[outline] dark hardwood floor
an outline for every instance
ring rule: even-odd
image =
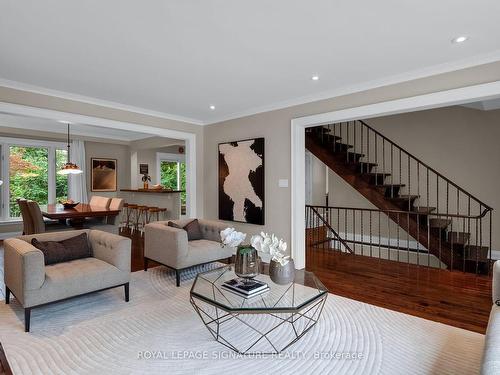
[[[349,254],[344,254],[337,251],[319,248],[308,248],[306,269],[315,273],[331,293],[389,309],[481,333],[485,333],[492,304],[491,297],[491,278],[487,276],[430,268],[381,259]]]
[[[438,322],[481,333],[485,333],[492,304],[491,299],[491,277],[455,271],[442,270],[375,258],[342,254],[336,251],[310,247],[307,251],[307,262],[306,269],[315,273],[331,293]],[[143,270],[143,239],[137,235],[122,234],[132,238],[132,271]],[[150,267],[157,265],[150,261]]]

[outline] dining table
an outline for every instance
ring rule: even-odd
[[[61,222],[68,222],[72,227],[79,228],[83,227],[87,218],[95,218],[113,216],[117,216],[121,211],[98,206],[93,206],[89,204],[80,203],[72,208],[67,208],[60,204],[50,204],[40,207],[43,216],[49,219],[58,220]]]

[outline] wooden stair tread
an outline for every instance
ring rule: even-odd
[[[407,185],[403,184],[384,184],[380,185],[377,186],[385,188],[398,187],[404,187]]]
[[[387,199],[395,201],[400,201],[404,202],[408,201],[412,201],[421,197],[418,195],[398,195],[400,196],[391,197],[387,197]]]
[[[363,175],[370,177],[380,177],[382,176],[387,177],[392,175],[390,173],[380,172],[369,172],[367,173],[363,173]]]
[[[449,231],[448,236],[448,242],[455,244],[465,244],[469,241],[470,237],[470,233],[466,232]]]
[[[449,219],[442,219],[434,218],[429,220],[429,224],[431,228],[445,229],[446,228],[450,225],[452,221]]]
[[[412,210],[415,212],[419,214],[426,215],[430,214],[436,210],[436,207],[416,207]]]

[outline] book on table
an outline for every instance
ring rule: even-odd
[[[236,278],[231,280],[225,281],[222,285],[223,288],[229,291],[234,292],[244,297],[250,297],[254,296],[259,295],[269,290],[269,287],[267,283],[257,280],[250,279],[246,280]]]

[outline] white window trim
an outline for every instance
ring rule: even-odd
[[[181,183],[180,182],[180,172],[179,163],[185,163],[185,154],[178,154],[168,153],[156,152],[156,183],[161,185],[161,162],[163,161],[174,162],[178,162],[177,175],[177,189],[180,190]]]
[[[62,142],[47,141],[30,139],[4,137],[0,137],[1,157],[1,171],[0,175],[3,182],[1,195],[2,201],[0,212],[0,222],[14,222],[19,221],[19,218],[10,218],[10,184],[9,161],[10,146],[31,147],[39,147],[48,149],[48,203],[56,203],[56,184],[55,157],[57,149],[67,149],[67,144]]]

